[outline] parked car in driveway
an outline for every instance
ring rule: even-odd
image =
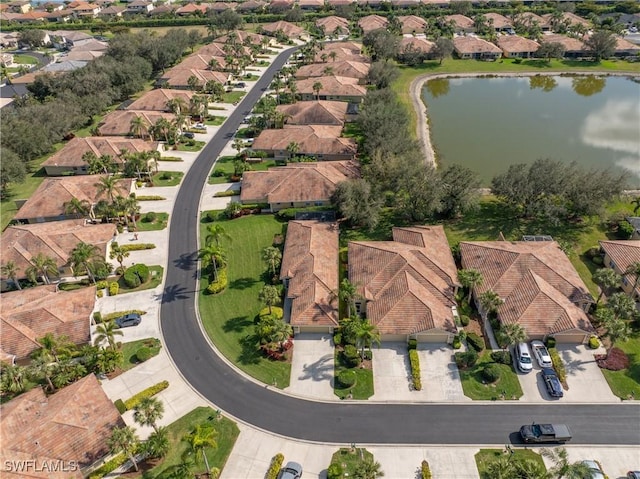
[[[194,133],[190,132],[186,132],[182,134],[183,137],[189,139],[194,139],[195,137]]]
[[[581,463],[588,467],[590,475],[588,479],[605,479],[605,475],[600,466],[596,461],[592,460],[583,460]]]
[[[543,342],[538,340],[531,341],[531,348],[534,356],[535,356],[538,363],[541,368],[550,368],[553,366],[551,358],[549,353]]]
[[[302,471],[303,473],[302,466],[298,463],[289,461],[281,471],[279,478],[282,479],[300,479],[302,476]]]
[[[530,351],[527,343],[518,343],[515,347],[516,364],[521,372],[526,373],[530,372],[533,368],[532,360]]]
[[[137,313],[132,313],[125,315],[116,319],[115,322],[118,327],[121,328],[136,326],[141,323],[141,316]]]
[[[543,380],[546,388],[550,396],[553,397],[559,398],[563,397],[563,389],[561,384],[554,370],[550,368],[543,368],[542,371]]]
[[[630,471],[628,472],[627,473],[627,479],[640,479],[640,471]]]

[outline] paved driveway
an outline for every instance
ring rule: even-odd
[[[424,400],[431,401],[459,402],[470,401],[472,400],[465,396],[461,384],[459,372],[454,360],[454,352],[450,346],[441,344],[421,344],[417,347],[420,360],[421,374],[421,378],[423,389],[420,393],[425,396]]]
[[[380,401],[418,399],[413,393],[410,388],[410,379],[411,373],[408,356],[407,345],[405,342],[383,342],[379,348],[373,348],[374,394],[371,399]]]
[[[304,333],[295,335],[291,372],[290,385],[286,391],[297,395],[327,400],[338,400],[333,391],[334,363],[334,349],[330,334],[316,334]]]

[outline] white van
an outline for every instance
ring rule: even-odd
[[[527,343],[518,343],[515,348],[516,362],[519,370],[524,373],[527,373],[533,370],[533,365],[531,353]]]

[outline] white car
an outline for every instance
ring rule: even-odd
[[[583,460],[581,463],[588,467],[590,475],[590,479],[605,479],[605,475],[600,466],[596,461],[592,460]]]
[[[552,361],[549,353],[543,342],[538,340],[531,341],[531,348],[536,359],[538,363],[541,368],[549,368],[553,367]]]

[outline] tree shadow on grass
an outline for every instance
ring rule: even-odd
[[[242,350],[238,358],[238,362],[245,365],[252,364],[258,364],[263,357],[260,351],[256,345],[258,339],[253,335],[248,335],[239,341],[242,348]]]
[[[249,288],[258,282],[255,278],[246,277],[240,278],[234,280],[230,282],[230,288],[232,289],[241,290]]]
[[[228,333],[231,332],[238,332],[242,331],[247,327],[255,323],[246,316],[241,316],[243,317],[238,316],[230,319],[225,322],[223,326],[223,330]]]

